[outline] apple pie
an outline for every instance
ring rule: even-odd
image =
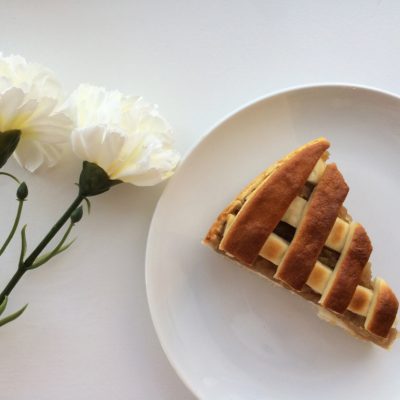
[[[327,162],[330,143],[324,138],[319,138],[299,148],[264,171],[247,186],[221,213],[211,227],[203,242],[217,251],[275,283],[292,291],[316,305],[320,317],[343,328],[355,336],[372,342],[387,349],[398,335],[394,325],[399,304],[395,294],[383,278],[372,279],[369,258],[372,251],[372,245],[365,229],[360,223],[353,221],[343,204],[350,188],[335,164]]]

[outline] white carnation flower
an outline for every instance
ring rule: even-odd
[[[52,71],[38,64],[28,62],[21,56],[13,56],[3,57],[0,52],[0,132],[16,129],[21,131],[20,141],[14,153],[16,159],[20,165],[32,172],[41,167],[53,167],[60,158],[62,145],[68,142],[72,126],[72,120],[59,108],[63,99],[61,88]]]
[[[73,151],[80,159],[97,164],[104,170],[112,180],[118,180],[140,186],[147,186],[156,184],[172,175],[180,159],[180,155],[173,147],[173,141],[171,135],[171,128],[165,119],[161,117],[156,106],[145,102],[142,98],[124,95],[117,91],[109,92],[102,88],[84,84],[79,86],[71,96],[70,103],[72,112],[75,116],[76,127],[73,131],[71,137]]]

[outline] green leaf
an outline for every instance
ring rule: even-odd
[[[74,225],[75,224],[71,221],[70,225],[69,226],[60,241],[57,245],[53,250],[38,257],[35,261],[31,266],[27,268],[28,270],[35,269],[47,262],[55,256],[61,253],[66,250],[73,244],[76,239],[73,239],[69,244],[65,245],[64,244],[68,237]]]
[[[8,302],[8,298],[6,295],[3,301],[0,305],[0,315],[2,315],[2,314],[5,310]]]
[[[2,255],[11,241],[17,229],[19,224],[23,206],[23,200],[18,200],[19,203],[16,216],[11,230],[8,236],[3,244],[0,249],[0,256]]]
[[[75,242],[76,238],[72,240],[72,241],[65,245],[58,248],[58,247],[54,249],[54,250],[39,257],[36,260],[31,267],[27,268],[29,270],[35,269],[41,266],[57,255],[60,254],[66,250]]]
[[[17,146],[19,142],[21,134],[21,130],[9,130],[4,132],[0,132],[0,169],[4,166],[9,158],[13,153]]]
[[[56,254],[60,254],[61,253],[68,249],[76,240],[76,238],[73,239],[73,240],[68,243],[69,244],[64,245],[58,249]]]
[[[88,198],[85,197],[84,200],[87,206],[87,209],[89,215],[91,211],[91,204]]]
[[[27,303],[26,305],[19,310],[12,314],[11,314],[4,318],[0,320],[0,327],[7,324],[7,323],[11,322],[16,319],[24,312],[28,305]]]
[[[97,195],[103,193],[107,191],[113,186],[122,182],[118,180],[111,180],[105,170],[96,164],[88,161],[84,161],[83,164],[82,169],[79,180],[79,185],[80,195],[84,197],[88,197]]]
[[[26,231],[27,225],[24,225],[21,231],[21,248],[19,262],[19,267],[22,267],[27,248]]]

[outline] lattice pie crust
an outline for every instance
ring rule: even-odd
[[[398,335],[394,324],[398,308],[398,300],[388,284],[381,278],[371,279],[369,257],[372,251],[370,239],[362,225],[353,221],[343,205],[349,189],[335,164],[327,164],[329,142],[324,138],[319,138],[299,148],[266,170],[253,180],[219,216],[210,229],[203,242],[211,247],[277,284],[285,287],[317,305],[319,317],[342,327],[355,336],[372,342],[387,349]]]

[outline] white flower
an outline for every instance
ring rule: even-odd
[[[146,103],[142,98],[124,95],[117,91],[108,92],[103,88],[87,85],[80,85],[71,96],[71,107],[76,119],[76,127],[73,131],[71,137],[73,151],[81,159],[95,163],[106,171],[110,178],[140,186],[146,186],[153,185],[171,176],[180,159],[179,153],[173,148],[173,141],[171,135],[171,129],[166,120],[161,117],[156,106]]]
[[[63,144],[68,142],[72,126],[72,120],[59,108],[63,99],[61,87],[50,70],[38,64],[27,62],[22,56],[13,56],[3,57],[0,52],[0,133],[12,129],[19,129],[21,133],[20,141],[14,153],[16,159],[20,165],[33,172],[40,167],[53,167],[60,157]]]

